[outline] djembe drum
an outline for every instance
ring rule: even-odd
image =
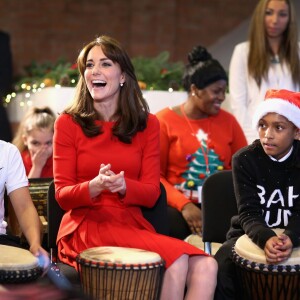
[[[4,245],[0,245],[0,283],[18,283],[32,281],[36,279],[41,276],[43,270],[38,264],[38,259],[32,254],[27,250],[20,248],[9,246]]]
[[[184,241],[204,251],[205,251],[205,244],[202,239],[202,237],[197,234],[192,234],[190,235],[184,239]],[[217,254],[216,253],[222,245],[221,243],[211,243],[211,254],[213,255]]]
[[[251,241],[251,239],[245,234],[238,239],[233,249],[233,258],[237,267],[237,271],[241,286],[243,291],[243,295],[241,295],[244,299],[281,300],[300,299],[300,248],[294,248],[292,253],[289,259],[279,264],[267,264],[264,251]],[[274,229],[277,235],[284,231],[281,229]]]
[[[86,295],[95,299],[106,299],[123,300],[127,299],[142,300],[150,300],[159,299],[160,292],[164,269],[165,264],[162,258],[156,253],[134,248],[112,247],[94,247],[86,250],[79,254],[76,259],[77,263],[83,290]]]

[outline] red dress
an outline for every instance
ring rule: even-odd
[[[75,259],[79,252],[92,247],[103,246],[114,246],[138,248],[158,253],[166,262],[166,267],[168,267],[183,254],[194,255],[206,255],[203,251],[183,241],[156,233],[153,227],[142,215],[140,206],[152,207],[160,194],[159,180],[160,176],[159,137],[159,123],[156,117],[150,114],[147,127],[143,132],[139,132],[133,139],[132,144],[124,144],[111,134],[112,122],[102,122],[103,134],[95,137],[89,138],[84,135],[79,125],[75,123],[69,115],[63,114],[56,119],[54,138],[54,175],[57,201],[66,212],[63,218],[57,237],[59,257],[62,261],[76,267]],[[101,162],[105,164],[110,163],[114,172],[125,171],[126,194],[122,199],[118,193],[103,192],[98,197],[91,199],[88,186],[90,180],[98,175]]]

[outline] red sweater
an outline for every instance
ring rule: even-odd
[[[218,115],[198,120],[189,120],[190,126],[184,117],[179,115],[169,108],[165,108],[156,114],[160,122],[160,146],[161,168],[161,181],[165,186],[167,193],[168,204],[173,207],[181,211],[184,205],[190,202],[187,196],[190,192],[189,189],[191,189],[197,190],[197,186],[201,186],[207,175],[206,168],[209,167],[211,174],[223,169],[230,169],[232,156],[239,149],[247,145],[246,139],[240,126],[233,115],[221,109]],[[188,188],[187,184],[192,182],[193,188]],[[208,167],[205,158],[206,155],[208,159]],[[194,132],[197,133],[197,137],[194,136]],[[190,125],[192,126],[193,132],[192,131]],[[208,150],[205,146],[208,145]],[[203,150],[200,145],[202,144]]]
[[[43,178],[52,178],[53,176],[53,156],[51,155],[48,159],[43,169],[40,177]],[[30,154],[29,154],[28,150],[24,150],[21,154],[25,168],[27,177],[32,167],[32,163]]]

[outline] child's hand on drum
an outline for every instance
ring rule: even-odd
[[[278,236],[278,242],[276,246],[274,247],[279,250],[281,251],[277,255],[281,262],[282,261],[288,259],[292,253],[293,245],[290,239],[287,235],[283,234],[282,234]]]
[[[46,250],[44,250],[41,246],[35,247],[36,246],[31,246],[30,248],[30,252],[35,256],[38,258],[38,262],[40,267],[44,269],[43,275],[46,274],[47,271],[50,265],[50,261],[49,256]]]
[[[289,258],[292,251],[292,247],[293,247],[292,243],[289,237],[283,234],[282,235],[271,237],[266,243],[264,250],[266,257],[267,262],[269,263],[273,263],[273,264],[281,262]]]
[[[277,263],[279,262],[278,257],[279,252],[280,254],[280,250],[275,247],[278,246],[279,240],[277,236],[274,236],[269,239],[268,240],[265,245],[264,250],[266,256],[266,260],[267,262],[272,264]]]

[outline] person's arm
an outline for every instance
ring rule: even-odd
[[[41,246],[41,240],[40,242],[42,224],[38,216],[37,212],[30,195],[28,187],[22,187],[12,191],[9,195],[9,197],[15,212],[21,228],[30,246],[31,252],[36,253],[38,252]]]
[[[242,228],[251,240],[261,248],[264,249],[266,243],[268,239],[276,235],[274,231],[267,226],[263,215],[259,197],[257,193],[257,182],[255,171],[258,167],[255,153],[253,153],[242,151],[233,156],[233,176],[235,193],[237,201],[239,220]]]
[[[231,108],[234,115],[237,119],[240,125],[243,126],[244,122],[246,118],[248,103],[247,105],[248,100],[247,81],[248,76],[247,69],[248,71],[247,64],[247,59],[248,51],[246,51],[245,44],[240,44],[242,45],[237,45],[234,49],[231,59],[229,67],[229,96]]]
[[[19,150],[13,144],[7,144],[8,155],[7,158],[7,169],[6,188],[11,203],[13,207],[22,231],[24,234],[30,246],[30,251],[37,256],[42,255],[44,268],[47,268],[49,261],[48,254],[41,246],[41,232],[42,226],[37,212],[30,195],[28,185],[28,180],[26,176],[25,170]]]
[[[164,186],[166,190],[167,198],[168,205],[175,208],[181,212],[183,208],[187,204],[191,202],[183,193],[179,191],[166,179],[166,175],[169,161],[169,150],[170,140],[165,122],[161,121],[160,124],[160,179]]]
[[[90,196],[89,187],[89,180],[78,184],[77,180],[76,145],[76,140],[77,126],[72,119],[67,115],[63,114],[57,118],[54,126],[53,149],[53,170],[56,188],[56,199],[63,210],[67,211],[75,208],[92,206],[93,202]]]

